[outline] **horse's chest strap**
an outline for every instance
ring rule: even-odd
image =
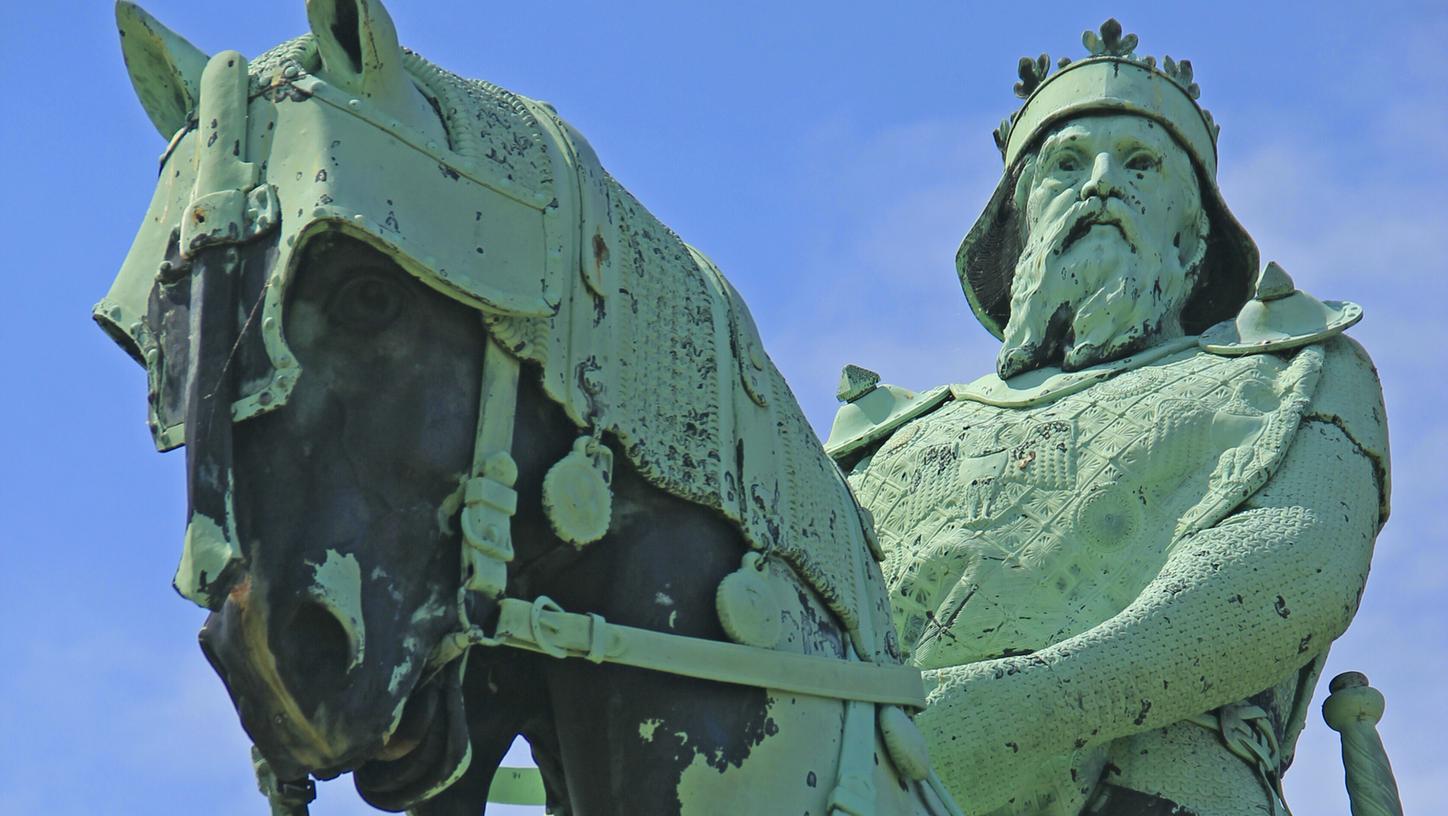
[[[508,646],[562,658],[577,657],[718,682],[773,689],[803,695],[920,708],[925,707],[925,690],[920,672],[914,667],[860,662],[798,654],[654,631],[609,623],[601,616],[567,612],[545,596],[531,602],[513,598],[501,600],[497,628],[490,637],[478,629],[453,635],[455,642],[442,644],[441,653],[461,651],[471,645]]]

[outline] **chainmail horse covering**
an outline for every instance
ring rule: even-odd
[[[900,662],[882,578],[856,504],[833,462],[826,456],[785,381],[765,353],[748,309],[710,260],[659,221],[603,169],[588,143],[549,106],[486,82],[458,77],[407,51],[407,70],[433,99],[444,122],[453,151],[528,193],[546,192],[553,208],[576,211],[578,272],[544,284],[557,293],[561,306],[553,317],[523,317],[483,312],[490,332],[519,359],[536,364],[545,391],[581,429],[614,435],[628,459],[649,482],[669,493],[715,509],[737,525],[753,548],[781,557],[799,573],[849,629],[856,652],[867,662]],[[316,70],[316,48],[309,34],[260,55],[250,66],[256,88],[284,88],[283,75]],[[575,178],[555,178],[552,150],[562,153]]]

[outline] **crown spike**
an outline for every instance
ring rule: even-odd
[[[1194,100],[1200,97],[1200,87],[1193,81],[1194,75],[1191,60],[1174,61],[1170,56],[1164,56],[1163,61],[1163,73],[1171,79],[1178,85]]]
[[[1012,127],[1011,119],[1007,118],[1002,120],[999,126],[994,130],[992,134],[995,144],[1004,156],[1008,138]]]
[[[1128,57],[1133,53],[1139,41],[1135,34],[1122,35],[1122,25],[1114,18],[1108,18],[1100,27],[1099,35],[1089,30],[1083,32],[1082,43],[1093,56],[1107,56]]]
[[[1013,86],[1015,94],[1020,98],[1025,99],[1043,82],[1050,70],[1050,59],[1048,53],[1042,53],[1037,58],[1021,57],[1018,63],[1018,74],[1021,80]]]
[[[1108,18],[1096,31],[1086,30],[1082,34],[1081,40],[1089,54],[1083,61],[1115,60],[1133,63],[1162,76],[1174,83],[1193,101],[1200,99],[1200,87],[1195,82],[1191,60],[1177,60],[1168,55],[1162,55],[1159,68],[1157,58],[1153,56],[1138,56],[1135,51],[1139,43],[1137,35],[1124,32],[1120,22],[1114,18]],[[1049,55],[1044,53],[1035,58],[1020,57],[1017,70],[1020,80],[1014,84],[1015,95],[1028,101],[1041,86],[1055,78],[1049,76],[1052,69]],[[1024,107],[1001,122],[992,134],[1004,157],[1011,140],[1011,134]],[[1210,138],[1214,144],[1221,130],[1207,111],[1198,105],[1199,110],[1208,127]],[[1062,57],[1055,64],[1059,70],[1074,65],[1071,57]]]

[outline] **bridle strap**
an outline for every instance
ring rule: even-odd
[[[924,709],[925,691],[920,671],[913,666],[879,664],[799,654],[661,632],[610,623],[598,615],[566,612],[547,596],[530,601],[506,597],[500,601],[497,629],[489,636],[476,627],[468,633],[456,633],[442,643],[440,654],[458,654],[470,645],[507,646],[561,658],[582,658],[717,682],[780,690],[795,694]]]
[[[488,335],[479,397],[478,428],[474,446],[471,476],[466,484],[460,524],[464,542],[462,593],[477,592],[489,598],[501,598],[507,583],[507,565],[514,557],[511,535],[511,519],[516,511],[517,497],[513,487],[517,477],[517,466],[511,455],[519,385],[520,363]]]
[[[924,709],[926,695],[918,668],[796,654],[740,644],[691,637],[608,623],[601,615],[569,613],[544,596],[532,601],[503,597],[507,584],[507,565],[514,557],[510,528],[516,505],[517,466],[511,457],[521,364],[489,335],[485,353],[471,478],[467,481],[460,525],[463,533],[463,580],[459,600],[460,629],[443,638],[428,662],[436,670],[475,646],[508,646],[560,658],[577,657],[713,681],[773,689],[804,695]],[[499,600],[498,621],[493,635],[467,619],[465,597],[471,591]]]

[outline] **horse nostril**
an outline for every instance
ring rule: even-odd
[[[352,637],[339,619],[324,604],[307,599],[299,604],[281,632],[280,642],[272,644],[278,658],[277,664],[294,696],[305,706],[309,700],[316,700],[323,689],[330,689],[343,680],[351,665],[353,648]]]

